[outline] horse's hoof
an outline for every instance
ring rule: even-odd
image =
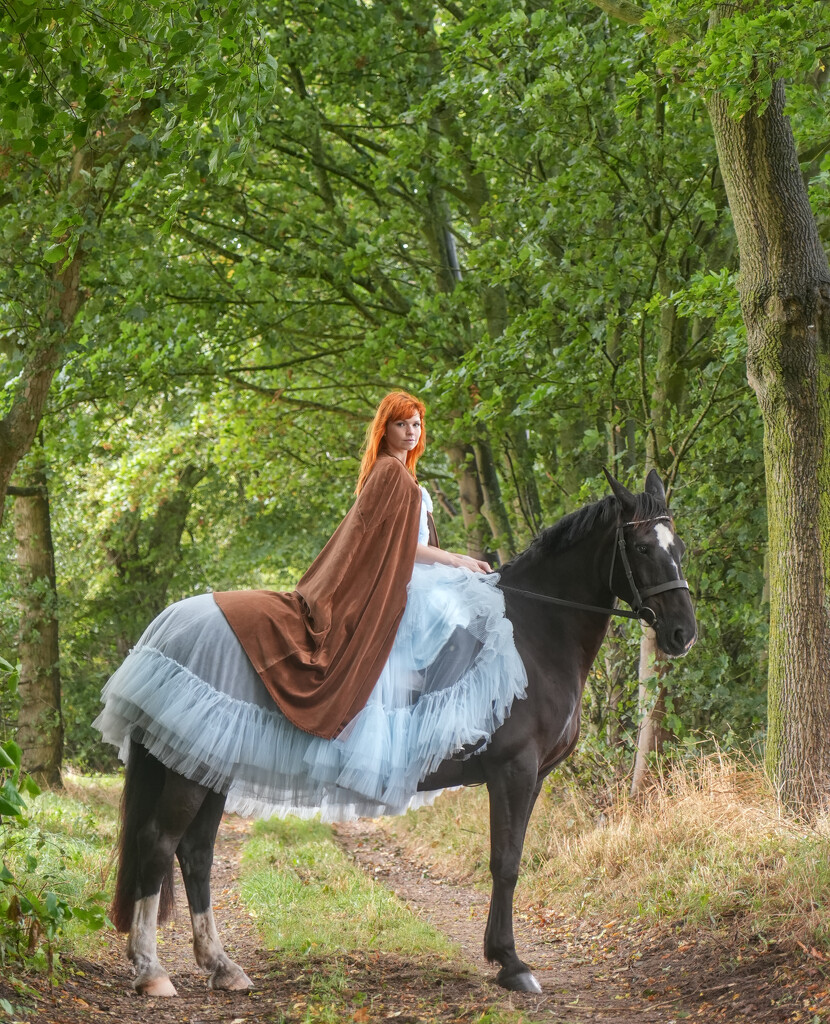
[[[501,986],[511,991],[541,994],[542,989],[539,983],[533,974],[529,971],[525,971],[518,974],[503,977],[501,973],[497,978],[497,983]]]
[[[162,975],[157,977],[141,980],[137,979],[134,985],[135,990],[141,995],[152,997],[169,998],[177,996],[177,991],[167,975]]]
[[[253,982],[239,966],[231,961],[218,966],[209,979],[209,987],[214,990],[231,991],[247,991],[254,987]]]

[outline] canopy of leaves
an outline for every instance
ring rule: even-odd
[[[293,1],[269,5],[75,4],[50,36],[42,12],[16,36],[6,21],[2,88],[1,113],[10,109],[7,186],[15,191],[11,255],[0,278],[8,380],[14,379],[23,331],[35,320],[31,270],[86,244],[83,302],[45,424],[60,575],[64,680],[75,756],[90,756],[94,741],[85,730],[102,683],[159,603],[216,586],[291,586],[349,506],[364,426],[382,392],[403,385],[426,399],[429,446],[419,474],[440,500],[439,531],[446,546],[463,547],[474,524],[461,520],[457,480],[464,471],[484,488],[482,510],[491,546],[522,546],[542,524],[605,491],[600,469],[607,464],[634,487],[655,464],[671,487],[701,625],[702,642],[671,674],[677,734],[751,744],[762,725],[765,626],[763,478],[758,415],[745,379],[743,332],[735,295],[736,249],[703,103],[705,76],[665,89],[677,42],[653,67],[645,35],[616,31],[595,7],[493,0],[468,8],[412,2],[365,4]],[[806,40],[813,22],[792,4],[764,60],[787,59],[794,118],[810,152],[806,173],[821,175],[821,74],[814,50],[789,52],[791,16]],[[624,730],[632,725],[636,636],[611,643],[605,669],[591,680],[589,718],[598,736],[614,717]],[[114,158],[95,161],[95,202],[79,211],[69,192],[49,191],[77,145],[102,146],[116,127],[124,139]],[[653,8],[644,29],[701,16],[676,4]],[[730,42],[702,35],[684,51],[713,63]],[[625,700],[612,699],[614,659],[623,665]],[[5,561],[0,588],[13,593],[13,566]],[[29,38],[50,43],[26,53]]]

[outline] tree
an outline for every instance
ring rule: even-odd
[[[125,194],[146,176],[155,177],[158,206],[171,203],[170,188],[156,172],[179,167],[186,148],[209,124],[215,132],[213,168],[239,152],[259,115],[246,104],[259,98],[242,84],[254,70],[262,90],[273,80],[273,61],[258,65],[255,30],[243,46],[229,48],[229,28],[253,27],[249,4],[232,2],[221,9],[196,8],[160,0],[138,6],[116,0],[103,4],[80,2],[59,8],[38,3],[0,6],[0,204],[4,209],[4,250],[0,273],[0,370],[6,382],[0,400],[0,523],[11,475],[36,438],[55,376],[78,344],[77,318],[89,294],[89,267],[101,255],[101,226]],[[32,595],[22,614],[22,666],[19,719],[22,743],[38,771],[53,781],[59,779],[62,735],[54,605],[46,610],[34,584],[22,593]],[[16,517],[20,552],[42,552],[48,531],[48,510],[38,496],[21,498]],[[42,709],[48,707],[55,722],[50,730]],[[45,565],[35,564],[31,571],[49,577]]]
[[[0,205],[4,210],[4,253],[0,292],[0,370],[8,382],[0,409],[0,522],[4,507],[2,500],[15,467],[35,439],[53,379],[76,340],[73,326],[87,294],[83,276],[97,248],[99,227],[121,197],[143,174],[166,161],[179,168],[187,148],[209,123],[216,130],[212,167],[244,151],[243,121],[256,125],[258,93],[273,80],[273,60],[260,65],[255,54],[257,35],[249,4],[234,1],[217,11],[208,6],[197,9],[165,0],[136,5],[117,0],[102,4],[83,1],[60,8],[44,4],[4,4],[0,10],[0,181]],[[249,44],[229,49],[230,28],[253,28]],[[255,72],[260,88],[252,91],[242,84]],[[171,202],[169,186],[158,191],[160,203]]]
[[[760,4],[716,8],[701,41],[680,40],[673,8],[648,16],[634,4],[594,1],[612,16],[666,32],[672,45],[658,57],[658,65],[684,70],[703,89],[739,246],[741,307],[747,335],[747,371],[763,416],[769,537],[770,622],[767,766],[786,806],[806,815],[826,805],[830,794],[830,688],[827,684],[830,624],[825,608],[830,588],[830,520],[826,500],[830,478],[830,414],[827,356],[830,346],[830,271],[811,206],[785,101],[785,76],[815,70],[820,24],[826,29],[826,16],[811,4],[795,4],[775,12]]]

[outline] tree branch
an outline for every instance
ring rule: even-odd
[[[640,25],[647,12],[630,0],[590,0],[594,5],[602,10],[611,17],[631,25]],[[666,40],[670,42],[675,42],[685,37],[687,33],[678,22],[673,22],[663,26]],[[656,31],[656,26],[646,26],[645,31],[649,33]]]
[[[646,13],[643,9],[628,0],[590,0],[593,4],[601,9],[610,16],[629,24],[639,24]]]
[[[46,494],[46,487],[42,485],[40,486],[17,486],[9,485],[6,489],[6,495],[14,497],[36,497]]]

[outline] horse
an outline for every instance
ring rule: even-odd
[[[501,568],[499,581],[517,649],[527,671],[527,690],[486,744],[459,752],[422,780],[418,789],[427,792],[454,786],[486,785],[489,794],[491,898],[484,938],[484,956],[500,967],[496,982],[507,990],[538,993],[542,990],[531,968],[517,956],[513,926],[513,901],[528,820],[547,774],[573,751],[579,738],[582,689],[614,613],[641,620],[654,630],[659,648],[668,658],[685,655],[697,638],[695,616],[680,561],[685,547],[675,532],[661,479],[652,469],[641,494],[633,494],[606,472],[612,493],[567,516],[541,532],[528,548]],[[135,967],[134,989],[149,996],[176,996],[176,990],[157,956],[156,931],[172,910],[173,856],[178,859],[189,905],[196,963],[209,974],[210,988],[241,991],[253,986],[243,969],[226,955],[218,935],[211,906],[210,879],[214,843],[227,797],[168,768],[133,739],[130,744],[122,802],[116,890],[110,916],[117,930],[129,932],[127,955]],[[617,598],[629,604],[631,611],[616,608]]]

